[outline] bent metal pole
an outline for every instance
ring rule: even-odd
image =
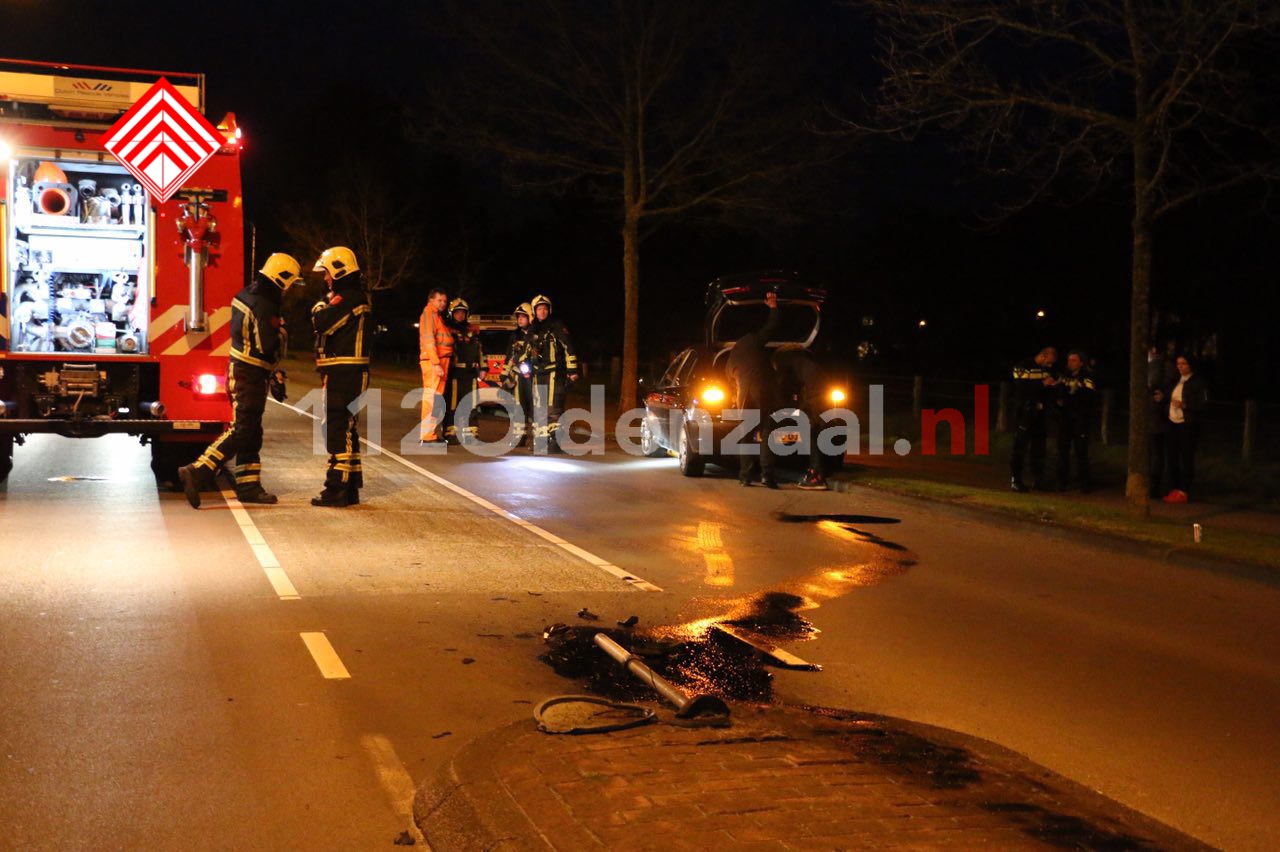
[[[636,657],[603,633],[597,633],[594,637],[594,643],[620,664],[639,680],[649,685],[665,699],[676,707],[676,716],[680,718],[691,718],[697,716],[728,716],[730,712],[729,707],[719,698],[701,694],[687,696],[672,684],[658,675]]]

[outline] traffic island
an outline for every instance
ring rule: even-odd
[[[807,708],[735,704],[732,728],[689,728],[676,725],[671,714],[659,709],[660,724],[600,734],[564,736],[541,733],[532,719],[515,722],[465,745],[416,795],[415,822],[433,849],[704,849],[749,847],[784,849],[977,847],[1012,849],[1090,848],[1199,850],[1211,848],[991,743],[939,729],[884,717]]]

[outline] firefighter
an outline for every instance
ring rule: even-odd
[[[1089,457],[1089,434],[1096,395],[1095,381],[1083,352],[1075,349],[1069,353],[1066,364],[1067,369],[1060,377],[1056,386],[1058,393],[1057,401],[1059,417],[1057,451],[1058,490],[1066,490],[1069,479],[1071,456],[1075,455],[1080,490],[1085,494],[1092,490]]]
[[[438,428],[444,417],[446,385],[454,352],[454,335],[446,319],[447,294],[443,289],[433,288],[419,320],[420,364],[424,390],[420,431],[420,440],[424,443],[435,443],[443,440]]]
[[[1012,490],[1022,493],[1030,490],[1022,478],[1023,467],[1029,451],[1033,487],[1038,490],[1044,487],[1044,467],[1048,421],[1056,400],[1057,375],[1054,369],[1057,359],[1057,349],[1045,346],[1029,363],[1014,365],[1012,372],[1015,395],[1017,425],[1010,464]]]
[[[323,491],[311,500],[312,506],[343,507],[360,503],[359,490],[363,485],[357,414],[351,407],[369,386],[369,353],[365,328],[371,308],[362,284],[362,278],[355,254],[348,248],[339,246],[326,249],[315,263],[314,271],[322,272],[329,289],[328,296],[312,307],[311,318],[316,335],[316,365],[321,375],[324,400],[324,420],[322,424],[329,456]]]
[[[560,416],[563,412],[568,384],[579,378],[579,365],[567,328],[560,320],[551,316],[553,302],[544,295],[539,295],[531,301],[533,318],[526,343],[525,358],[531,368],[533,410],[537,418],[545,415],[546,421],[535,425],[534,453],[563,453],[558,434]]]
[[[763,326],[736,341],[730,353],[726,371],[735,384],[735,408],[742,412],[754,411],[760,420],[750,434],[760,443],[759,459],[744,452],[740,454],[739,485],[750,486],[758,474],[765,486],[771,489],[778,488],[774,473],[775,459],[768,441],[773,425],[771,415],[776,394],[767,344],[780,322],[776,292],[768,292],[765,298],[769,310],[767,319]]]
[[[230,359],[228,363],[227,390],[233,406],[232,421],[227,430],[204,451],[194,463],[180,468],[178,473],[185,495],[193,508],[200,508],[202,491],[215,489],[215,474],[235,455],[235,489],[240,503],[275,504],[278,498],[265,490],[261,484],[260,453],[263,441],[262,420],[269,386],[275,374],[275,366],[283,350],[284,326],[281,316],[282,295],[299,279],[301,269],[297,261],[287,254],[275,253],[267,258],[256,279],[234,297],[232,304]]]
[[[526,445],[533,430],[533,420],[531,368],[524,359],[533,310],[529,303],[522,303],[513,312],[516,328],[513,333],[509,344],[503,372],[503,385],[511,391],[521,413],[512,427],[519,439],[517,446],[522,447]]]
[[[461,401],[478,390],[484,359],[478,329],[469,324],[469,305],[465,300],[458,298],[449,303],[450,325],[454,340],[454,352],[448,372],[447,395],[447,408],[443,420],[446,441],[452,444],[477,438],[477,429],[468,422],[458,429],[455,422],[456,409]]]

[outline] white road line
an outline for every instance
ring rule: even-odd
[[[300,636],[314,660],[322,675],[327,679],[349,679],[351,676],[327,638],[323,632],[302,632]]]
[[[225,490],[221,493],[247,542],[280,600],[299,600],[300,596],[248,513],[236,497],[234,491]]]
[[[650,592],[661,592],[662,588],[635,576],[606,560],[559,537],[554,534],[419,466],[396,453],[361,437],[361,443],[376,451],[389,457],[413,471],[485,509],[513,523],[531,533],[598,568],[624,581],[633,589]],[[276,402],[273,398],[275,403],[315,420],[316,415],[287,403]]]
[[[410,834],[420,846],[430,849],[413,820],[413,802],[415,795],[415,788],[412,780],[388,738],[380,734],[365,734],[360,737],[361,744],[372,761],[378,780],[396,813],[408,821]]]

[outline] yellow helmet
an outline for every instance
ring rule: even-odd
[[[341,246],[336,246],[327,249],[321,254],[313,267],[313,271],[327,271],[333,279],[338,280],[351,273],[359,271],[359,267],[355,254],[351,249]]]
[[[466,311],[469,316],[469,305],[463,298],[456,298],[449,305],[448,310],[450,314],[458,310]]]
[[[536,311],[536,308],[541,305],[546,305],[548,308],[548,313],[550,313],[552,309],[552,302],[549,297],[540,294],[533,299],[530,305],[532,311]]]
[[[301,274],[301,267],[297,260],[290,255],[283,253],[273,253],[265,261],[259,272],[274,283],[283,291],[287,291],[289,287],[293,285]]]
[[[513,312],[513,318],[522,314],[527,318],[532,319],[533,311],[532,306],[527,302],[519,305]]]

